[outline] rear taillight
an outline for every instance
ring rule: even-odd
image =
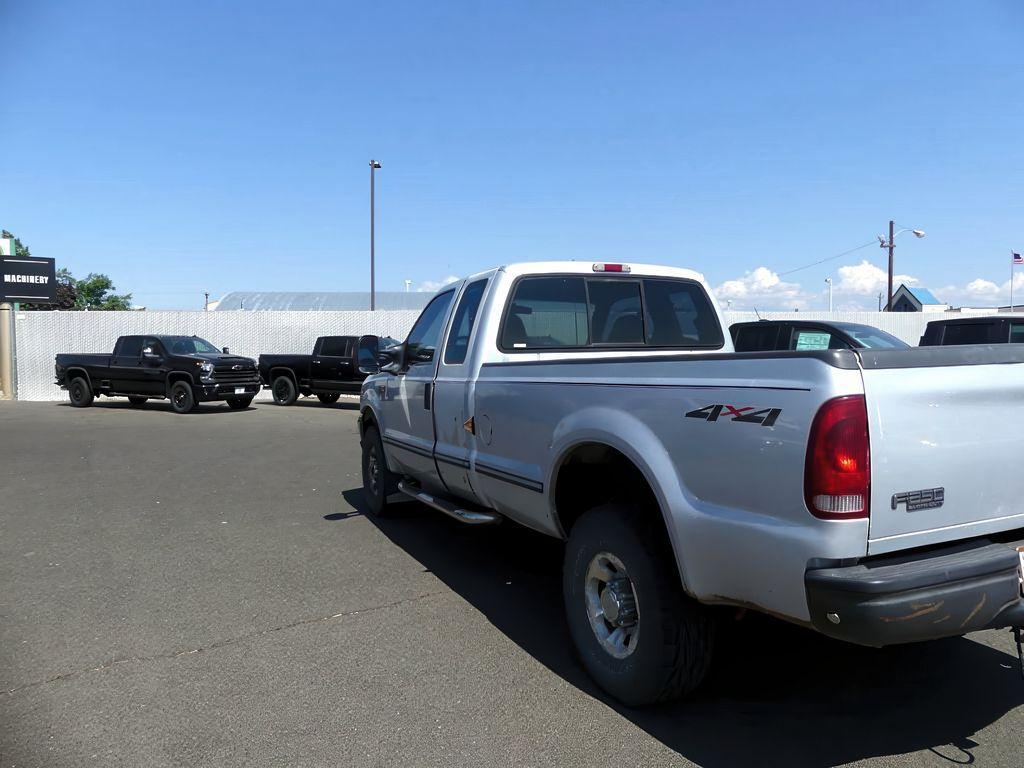
[[[629,265],[622,264],[596,263],[592,265],[593,272],[620,273],[629,273],[631,270]]]
[[[824,519],[849,519],[866,518],[869,514],[869,442],[865,398],[861,395],[837,397],[823,404],[816,415],[811,427],[805,466],[805,501],[813,516]]]

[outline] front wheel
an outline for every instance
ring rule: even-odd
[[[173,384],[170,391],[170,399],[172,408],[176,413],[183,414],[193,411],[196,407],[196,403],[193,391],[191,386],[188,382],[182,381],[178,381]]]
[[[370,425],[364,433],[362,443],[362,476],[364,496],[371,513],[379,518],[389,516],[388,496],[396,492],[399,479],[398,475],[388,470],[385,461],[382,441],[376,425]]]
[[[82,377],[77,377],[72,379],[68,385],[68,389],[70,402],[73,407],[87,407],[93,404],[94,396],[87,380]]]
[[[563,594],[570,633],[582,664],[600,687],[629,707],[670,701],[691,692],[704,678],[709,668],[716,628],[708,609],[685,595],[664,530],[652,516],[622,503],[609,503],[586,512],[572,527],[566,549],[563,573]]]
[[[317,396],[321,403],[326,405],[331,404],[337,403],[340,397],[340,394],[334,393],[330,393],[326,394],[322,393],[317,395]]]
[[[298,395],[295,384],[289,376],[285,375],[281,375],[273,380],[271,389],[274,402],[278,405],[290,406],[296,402]]]
[[[250,406],[254,398],[253,396],[249,396],[245,397],[236,397],[228,398],[226,402],[231,410],[244,410]]]

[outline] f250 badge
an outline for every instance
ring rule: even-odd
[[[686,418],[696,418],[711,422],[717,422],[720,418],[737,422],[759,424],[765,427],[773,426],[783,410],[779,408],[769,408],[757,409],[751,406],[736,407],[732,405],[714,404],[685,413]]]
[[[911,512],[942,507],[944,503],[944,487],[918,490],[893,494],[891,498],[891,509],[895,511],[900,503],[905,504],[906,512]]]

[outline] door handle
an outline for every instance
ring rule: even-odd
[[[424,409],[429,410],[431,409],[431,403],[432,383],[429,382],[424,385],[424,400],[423,405]]]

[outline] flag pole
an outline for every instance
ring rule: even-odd
[[[1010,305],[1009,310],[1011,313],[1014,311],[1013,292],[1013,279],[1014,257],[1014,253],[1011,249],[1010,274]]]

